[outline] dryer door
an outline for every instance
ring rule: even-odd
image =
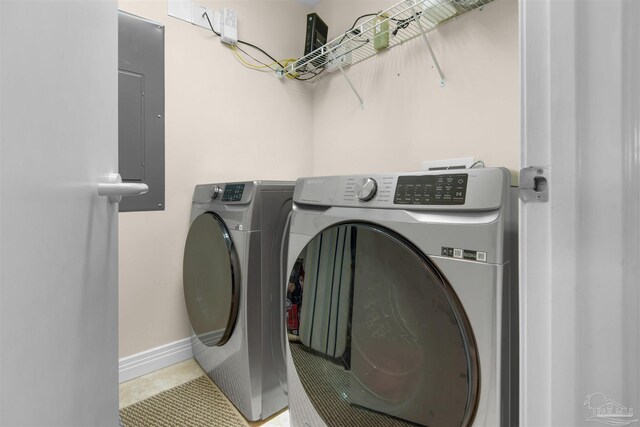
[[[464,309],[451,286],[431,261],[407,240],[390,230],[369,224],[353,223],[333,226],[315,237],[300,254],[289,279],[287,324],[292,358],[300,380],[315,409],[328,426],[414,425],[404,421],[432,427],[471,425],[476,410],[479,385],[479,364],[474,337]]]
[[[221,218],[213,213],[207,212],[198,216],[191,225],[185,247],[183,265],[183,282],[186,305],[193,330],[201,342],[210,347],[225,344],[231,335],[236,322],[239,305],[239,292],[240,274],[238,258],[227,228]]]

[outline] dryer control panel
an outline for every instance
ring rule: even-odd
[[[448,174],[444,175],[428,175],[398,176],[393,203],[405,205],[463,205],[465,202],[468,178],[468,174]]]
[[[194,194],[192,200],[195,203],[203,203],[219,205],[246,205],[252,202],[254,190],[258,181],[249,181],[245,182],[226,183],[212,184],[203,184],[195,186]]]
[[[240,184],[226,184],[223,191],[222,202],[238,202],[242,200],[242,196],[244,191],[245,186],[244,182]]]

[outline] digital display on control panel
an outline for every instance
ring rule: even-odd
[[[227,184],[224,189],[222,200],[222,202],[232,202],[241,201],[245,185],[246,184]]]
[[[461,205],[465,203],[468,174],[448,174],[446,175],[398,176],[394,197],[394,204],[431,205]]]

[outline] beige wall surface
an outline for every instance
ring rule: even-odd
[[[159,212],[122,213],[119,217],[120,261],[119,286],[120,336],[120,358],[181,339],[190,335],[182,288],[182,261],[194,185],[204,183],[259,179],[293,179],[311,172],[311,121],[312,95],[310,86],[296,82],[278,80],[271,74],[250,70],[240,65],[227,47],[214,38],[211,32],[167,15],[167,1],[119,1],[119,9],[165,24],[166,174],[166,210]],[[238,14],[240,38],[256,44],[278,58],[302,54],[303,44],[299,38],[290,38],[289,31],[303,35],[307,9],[291,1],[274,1],[201,2],[205,6],[219,9],[225,6],[234,8]]]
[[[516,171],[519,167],[519,92],[518,7],[517,0],[499,0],[480,11],[474,11],[428,34],[433,50],[446,76],[446,87],[440,88],[438,75],[423,40],[418,38],[376,56],[347,70],[348,75],[365,101],[364,111],[339,71],[323,77],[314,89],[313,106],[313,171],[315,175],[420,170],[421,161],[472,156],[485,161],[488,166],[504,166]],[[318,4],[316,11],[330,27],[346,31],[358,16],[387,8],[395,2],[325,1]]]
[[[167,1],[119,0],[120,9],[165,24],[166,150],[166,211],[160,212],[122,213],[120,219],[120,358],[187,337],[190,333],[182,292],[182,253],[188,228],[191,196],[195,184],[250,179],[294,179],[300,176],[418,170],[422,160],[470,156],[484,160],[488,166],[506,166],[515,171],[519,166],[519,80],[517,0],[500,0],[431,32],[429,38],[447,78],[446,88],[439,87],[439,78],[422,39],[415,39],[346,70],[365,102],[364,111],[340,74],[331,73],[312,85],[275,79],[272,75],[243,68],[211,32],[167,16]],[[237,11],[240,38],[259,45],[280,59],[303,54],[305,15],[311,11],[308,0],[237,0],[198,2],[212,8],[231,7]],[[396,2],[359,0],[343,1],[324,0],[313,8],[329,26],[330,38],[349,28],[357,16],[385,9]]]

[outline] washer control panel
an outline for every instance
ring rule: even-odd
[[[385,209],[398,209],[410,211],[485,211],[499,209],[503,204],[511,179],[511,172],[504,168],[478,168],[461,170],[406,172],[400,173],[336,176],[326,176],[299,178],[296,183],[293,200],[295,204],[334,207],[355,207]]]
[[[225,184],[224,190],[222,198],[222,202],[236,202],[241,201],[245,186],[245,184]]]
[[[395,190],[393,203],[401,205],[464,205],[467,191],[468,174],[463,174],[421,175],[398,176],[397,182]]]

